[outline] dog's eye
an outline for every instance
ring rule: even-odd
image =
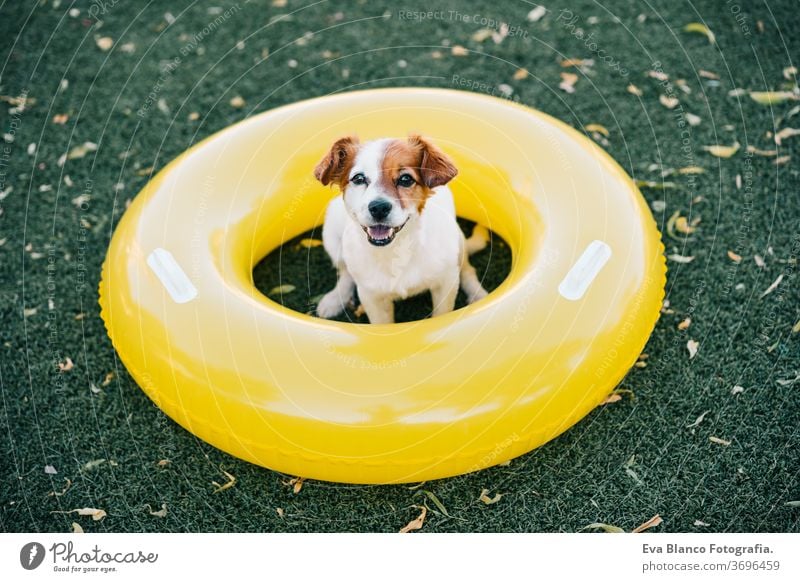
[[[358,173],[351,178],[351,183],[355,185],[363,185],[367,183],[366,177],[365,177],[363,173]]]
[[[396,183],[398,186],[407,188],[413,186],[415,182],[414,178],[408,174],[402,174],[398,179]]]

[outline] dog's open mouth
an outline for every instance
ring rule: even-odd
[[[369,226],[361,226],[367,235],[368,240],[372,245],[379,246],[385,246],[392,242],[397,233],[405,226],[405,222],[401,225],[396,227],[380,224]]]

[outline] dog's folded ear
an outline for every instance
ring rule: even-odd
[[[314,175],[324,186],[334,182],[344,185],[342,178],[346,176],[357,152],[359,141],[356,136],[349,136],[338,139],[332,146],[330,150],[320,161],[317,165],[314,171]]]
[[[447,155],[421,135],[411,134],[408,139],[410,145],[420,151],[421,159],[420,157],[419,168],[423,184],[429,188],[445,185],[457,175],[458,171],[454,164]]]

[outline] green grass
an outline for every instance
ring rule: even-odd
[[[4,531],[70,531],[75,520],[87,531],[396,531],[419,513],[413,506],[426,503],[431,510],[422,531],[576,531],[595,521],[630,529],[659,513],[665,521],[655,531],[799,531],[800,509],[786,504],[799,499],[800,381],[800,333],[791,332],[800,315],[797,259],[800,254],[800,137],[785,140],[778,155],[792,157],[777,167],[771,158],[746,154],[744,147],[775,148],[768,131],[800,125],[794,101],[766,107],[730,90],[791,90],[783,70],[800,51],[800,15],[793,0],[728,3],[708,0],[656,4],[581,0],[546,4],[550,12],[538,23],[525,20],[531,5],[523,2],[361,2],[313,4],[291,0],[286,8],[273,8],[267,0],[173,4],[169,26],[162,5],[108,1],[94,19],[85,1],[74,18],[68,2],[7,2],[0,6],[0,96],[26,95],[33,102],[16,114],[8,100],[0,101],[0,128],[14,143],[0,143],[0,336],[0,527]],[[663,234],[668,253],[695,256],[691,264],[669,263],[667,294],[670,305],[646,346],[647,367],[633,369],[622,383],[634,395],[597,410],[558,439],[504,466],[421,486],[352,486],[310,481],[295,495],[285,476],[239,461],[200,441],[165,417],[142,393],[121,366],[99,319],[96,284],[113,226],[150,175],[195,142],[249,115],[304,98],[370,87],[412,85],[463,88],[462,82],[483,93],[513,88],[511,97],[578,126],[598,122],[610,131],[606,148],[636,179],[661,181],[661,170],[699,165],[707,171],[697,176],[670,174],[671,189],[643,189],[663,230],[674,212],[701,221],[689,239]],[[311,297],[327,291],[335,277],[321,249],[282,256],[278,279],[269,259],[255,270],[262,290],[287,282],[297,285],[292,306],[307,311]],[[672,85],[682,107],[703,120],[683,136],[672,111],[659,104],[660,81],[646,75],[656,61],[673,82],[683,78],[690,93]],[[500,42],[470,38],[482,26],[449,14],[450,10],[506,22],[519,29]],[[559,88],[562,58],[595,58],[570,95]],[[743,149],[731,159],[712,158],[701,146],[739,141]],[[99,147],[59,168],[58,157],[88,140]],[[704,21],[716,35],[717,44],[681,29],[691,21]],[[58,512],[83,507],[103,508],[109,515],[101,521]],[[418,21],[399,18],[400,10],[439,10],[441,18]],[[508,259],[482,263],[487,280],[501,280]],[[223,469],[236,477],[235,487],[214,495],[212,481],[224,482]],[[493,506],[477,501],[483,488],[504,494]],[[407,317],[425,315],[425,302],[409,304]],[[106,53],[95,40],[108,36],[117,44]],[[687,340],[699,341],[699,355],[689,360]],[[448,47],[459,43],[472,52],[454,57]],[[149,514],[164,503],[169,511],[164,519]],[[57,371],[68,356],[75,362],[72,371]],[[532,73],[525,79],[513,79],[518,66]],[[762,298],[762,293],[782,274],[778,288]],[[228,17],[208,11],[213,6],[231,9]],[[676,329],[686,316],[693,320],[688,331]],[[743,257],[738,265],[726,256],[729,249]],[[448,511],[445,516],[425,491],[435,496]],[[698,75],[701,69],[718,74],[718,81]],[[626,90],[629,83],[642,90],[641,99]],[[57,113],[70,116],[63,125],[52,122]],[[244,107],[230,106],[235,95],[244,98]],[[730,441],[729,447],[711,442],[711,436]],[[77,196],[91,194],[81,209]],[[687,427],[708,410],[698,427]]]

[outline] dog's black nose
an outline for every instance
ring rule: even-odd
[[[374,219],[379,221],[384,219],[388,216],[392,209],[392,205],[391,202],[385,199],[375,199],[370,202],[367,208]]]

